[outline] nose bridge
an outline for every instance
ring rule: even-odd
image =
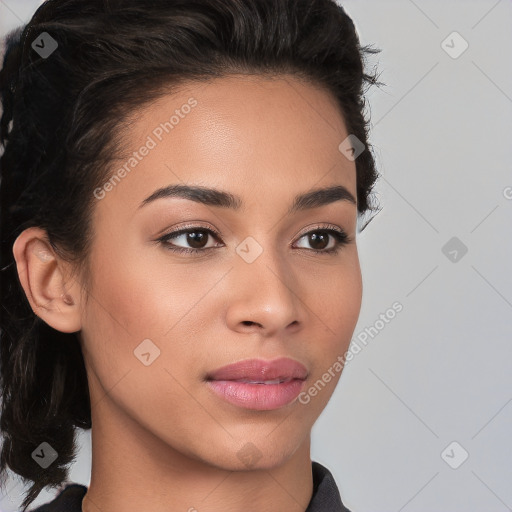
[[[264,237],[260,236],[261,243],[255,237],[249,236],[236,247],[235,270],[235,278],[238,289],[236,296],[243,302],[238,302],[238,320],[258,323],[265,327],[284,327],[298,319],[298,300],[293,286],[294,280],[291,269],[286,263],[284,257],[271,241],[271,235]]]
[[[289,272],[278,247],[273,243],[271,234],[266,235],[256,235],[258,239],[252,236],[248,236],[237,246],[235,251],[238,257],[236,264],[242,274],[249,276],[249,278],[256,277],[256,282],[264,283],[267,285],[273,281],[277,281],[276,286],[279,288],[287,284]]]

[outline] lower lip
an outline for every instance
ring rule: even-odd
[[[277,409],[289,404],[295,400],[300,393],[305,381],[298,379],[294,379],[290,381],[277,384],[253,384],[235,381],[215,380],[208,381],[209,387],[219,396],[230,403],[243,408],[257,410],[272,410]]]

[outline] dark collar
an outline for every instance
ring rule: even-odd
[[[343,505],[339,491],[333,476],[329,470],[318,462],[312,461],[313,481],[313,493],[312,498],[305,512],[351,512]]]
[[[82,512],[82,500],[87,491],[87,487],[83,485],[74,483],[75,484],[68,484],[52,501],[41,506],[35,509],[33,512]]]
[[[312,498],[305,512],[350,512],[342,503],[339,491],[332,474],[328,469],[319,463],[312,461],[313,483],[313,493]],[[81,508],[82,500],[87,491],[87,487],[80,484],[68,484],[58,495],[53,501],[42,506],[34,510],[34,512],[81,512]]]

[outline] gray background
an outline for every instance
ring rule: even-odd
[[[345,503],[353,512],[487,511],[494,512],[512,510],[512,378],[510,368],[512,352],[512,274],[506,262],[512,260],[512,141],[512,4],[508,1],[345,0],[341,2],[354,20],[363,44],[371,43],[384,50],[367,64],[378,64],[385,87],[372,89],[368,94],[372,125],[371,139],[382,177],[377,189],[382,210],[360,235],[358,243],[364,278],[363,306],[352,344],[352,352],[358,352],[346,366],[336,392],[314,428],[312,458],[331,468]],[[0,34],[27,20],[40,2],[34,1],[0,0]],[[88,485],[90,472],[90,433],[81,433],[82,451],[70,474],[70,480]],[[0,511],[16,511],[23,485],[14,478],[9,485],[9,496],[0,498]],[[383,326],[378,317],[398,301],[404,309]],[[42,492],[34,505],[50,501],[55,492]],[[367,333],[366,345],[356,341]],[[442,248],[455,236],[454,245]]]

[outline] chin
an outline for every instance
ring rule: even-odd
[[[252,438],[248,436],[244,440],[235,442],[235,439],[229,447],[219,448],[216,454],[212,454],[208,458],[207,462],[219,468],[230,471],[241,471],[270,470],[278,467],[285,463],[295,454],[302,444],[299,439],[287,439],[275,438],[270,441],[266,431],[263,435],[252,437],[253,441],[248,440]],[[221,457],[218,456],[222,453]]]

